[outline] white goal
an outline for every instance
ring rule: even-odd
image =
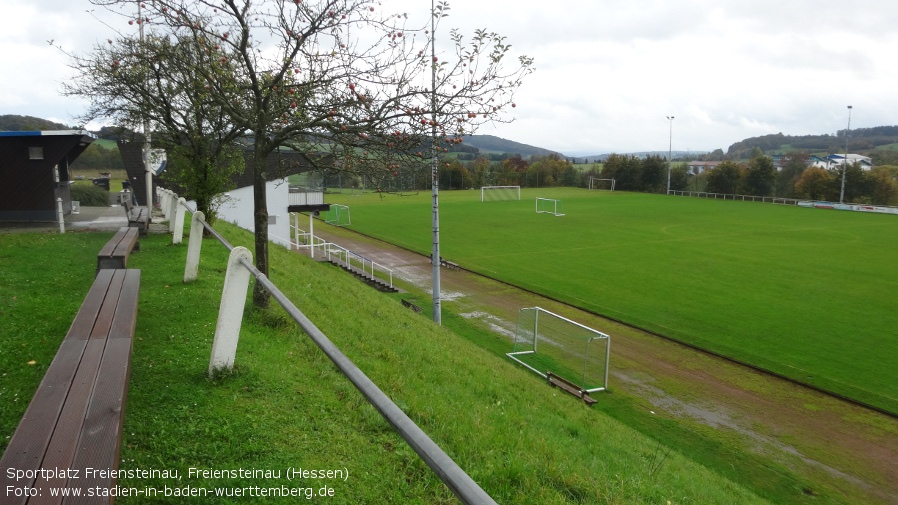
[[[331,204],[330,210],[325,215],[325,222],[337,226],[346,226],[351,225],[350,210],[348,206],[339,204]]]
[[[562,211],[561,200],[537,197],[535,203],[536,209],[536,213],[545,213],[552,214],[556,216],[565,216]]]
[[[579,388],[582,395],[607,389],[610,354],[610,336],[606,334],[539,307],[520,309],[518,320],[513,351],[506,355],[551,382],[552,377],[559,377]]]
[[[499,201],[520,200],[520,186],[483,186],[481,189],[481,202],[490,201]]]
[[[607,190],[614,191],[615,187],[615,179],[611,178],[598,178],[590,177],[589,182],[589,190]]]

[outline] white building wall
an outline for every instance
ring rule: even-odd
[[[267,206],[269,217],[269,238],[272,242],[289,247],[290,227],[288,209],[288,184],[285,178],[267,183]],[[226,193],[222,203],[217,211],[219,218],[252,232],[255,228],[253,206],[253,190],[251,186],[233,190]]]

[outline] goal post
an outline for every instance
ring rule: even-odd
[[[545,213],[552,214],[556,216],[563,216],[564,214],[562,211],[561,200],[555,199],[537,197],[535,203],[536,209],[536,213]]]
[[[521,199],[520,186],[483,186],[481,189],[481,202],[492,201],[502,201],[519,200]]]
[[[515,335],[513,351],[505,355],[544,378],[549,378],[550,374],[564,379],[588,393],[606,390],[608,386],[608,373],[610,357],[610,336],[604,333],[539,307],[520,309]]]
[[[615,179],[611,178],[600,178],[590,177],[589,182],[589,190],[604,190],[615,191]]]
[[[348,206],[340,204],[331,204],[330,209],[325,215],[325,222],[332,225],[339,226],[346,226],[351,225],[350,210]]]

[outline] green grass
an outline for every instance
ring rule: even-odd
[[[128,266],[142,270],[139,312],[125,420],[121,469],[178,470],[184,480],[125,478],[118,485],[137,488],[201,486],[332,487],[335,495],[328,503],[456,503],[450,492],[305,335],[279,310],[248,310],[241,333],[235,372],[210,380],[206,375],[227,253],[216,241],[204,241],[199,281],[186,286],[181,282],[186,246],[172,246],[167,235],[142,238],[140,251],[132,255]],[[755,493],[607,416],[545,386],[525,371],[451,331],[439,327],[339,271],[273,247],[270,278],[375,382],[499,503],[765,503]],[[0,451],[15,428],[92,281],[96,253],[112,233],[0,234]],[[285,470],[289,467],[348,470],[349,479],[288,481],[284,478],[187,478],[188,468]],[[803,494],[792,484],[769,491],[773,502],[801,502]],[[219,227],[235,245],[251,245],[251,236],[222,222]],[[248,499],[194,498],[177,503],[248,503]],[[173,503],[173,498],[119,498],[118,503]],[[251,503],[292,503],[292,500],[254,498]],[[644,430],[664,429],[658,423]]]
[[[898,339],[893,338],[898,324],[898,264],[893,260],[898,246],[898,221],[892,216],[827,211],[753,203],[677,198],[640,194],[560,189],[523,189],[521,201],[480,203],[477,190],[441,193],[441,256],[472,270],[615,319],[620,320],[898,414]],[[330,195],[327,201],[351,206],[352,228],[427,255],[430,247],[430,196],[368,196]],[[565,216],[557,217],[533,212],[535,197],[562,198]]]

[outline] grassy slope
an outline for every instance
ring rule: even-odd
[[[617,319],[685,341],[898,413],[898,384],[891,370],[898,368],[898,341],[890,337],[898,325],[898,314],[894,311],[898,273],[893,252],[898,246],[898,221],[893,216],[832,212],[750,203],[717,201],[566,189],[524,190],[523,201],[480,204],[478,191],[444,192],[441,197],[441,253],[445,257],[477,271]],[[429,250],[429,195],[384,198],[335,196],[330,201],[351,205],[353,228],[421,252]],[[562,197],[565,216],[558,218],[533,212],[533,196]]]
[[[450,493],[317,349],[279,310],[249,312],[242,331],[235,374],[213,380],[205,378],[226,256],[223,247],[206,240],[198,283],[181,284],[185,247],[169,245],[167,236],[150,236],[129,264],[143,270],[137,338],[134,348],[121,469],[251,468],[282,471],[287,467],[348,469],[349,479],[288,482],[284,479],[186,479],[179,481],[123,479],[123,486],[310,486],[335,488],[333,503],[453,503]],[[463,338],[435,326],[338,271],[273,248],[271,278],[353,360],[500,503],[759,503],[756,496],[604,415],[543,386],[526,372],[481,350]],[[95,254],[111,234],[0,235],[0,403],[0,441],[12,433],[92,280]],[[221,224],[232,243],[250,245],[250,235]],[[216,500],[201,498],[186,503],[245,503],[248,499]],[[169,503],[171,499],[119,499],[120,503]],[[37,255],[59,259],[37,263]]]

